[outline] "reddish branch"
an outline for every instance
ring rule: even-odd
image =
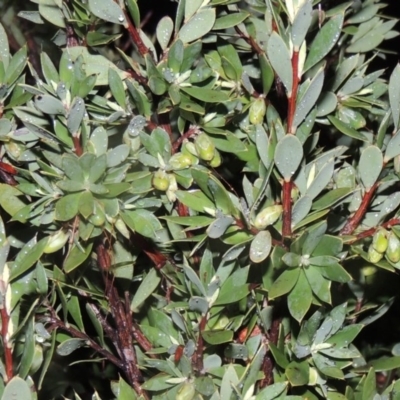
[[[248,36],[242,32],[240,28],[237,26],[236,25],[235,29],[239,36],[247,42],[257,54],[263,54],[264,52],[264,51],[258,44],[253,37],[249,36]]]
[[[261,369],[264,373],[264,378],[260,381],[259,385],[260,389],[272,384],[273,382],[273,373],[274,363],[273,358],[269,350],[265,354]],[[280,319],[274,319],[272,323],[271,328],[267,335],[266,343],[271,343],[277,345],[279,334]]]
[[[298,73],[299,55],[299,51],[293,51],[292,62],[292,89],[290,94],[288,97],[288,106],[287,125],[288,133],[293,134],[295,133],[295,127],[293,127],[293,123],[295,112],[296,106],[296,102],[299,80]]]
[[[282,232],[282,236],[285,237],[291,236],[292,232],[291,224],[292,216],[292,203],[291,194],[293,186],[293,181],[283,181],[282,196],[283,211]]]
[[[177,152],[182,143],[185,139],[188,139],[198,133],[198,128],[194,126],[192,127],[191,127],[172,144],[172,152],[173,154]]]
[[[134,26],[127,12],[125,10],[124,12],[125,16],[125,20],[127,21],[128,26],[127,28],[132,40],[136,46],[139,52],[142,56],[145,56],[149,51],[148,47],[145,45],[141,37],[140,36],[138,29]]]
[[[288,102],[287,125],[287,134],[295,134],[295,128],[293,124],[295,114],[297,93],[298,89],[299,81],[298,71],[299,57],[299,51],[293,51],[292,60],[293,81],[292,85],[292,89],[290,93],[288,93]],[[293,187],[293,183],[291,179],[288,181],[284,179],[282,190],[283,215],[282,236],[285,237],[291,236],[292,232],[291,224],[292,214],[292,203],[291,194]]]
[[[114,321],[116,330],[115,341],[114,346],[117,347],[122,360],[122,368],[130,384],[136,391],[140,395],[147,399],[148,395],[142,390],[141,386],[142,376],[137,364],[136,352],[134,348],[132,339],[133,325],[131,312],[129,306],[128,295],[125,294],[124,302],[121,302],[118,292],[114,284],[113,278],[109,272],[111,267],[111,257],[103,242],[96,246],[97,260],[100,269],[103,273],[103,277],[107,296],[110,307],[112,317]]]
[[[112,363],[122,370],[124,366],[121,360],[116,357],[111,353],[102,347],[96,342],[84,333],[66,324],[56,316],[55,311],[51,310],[52,314],[53,314],[49,321],[52,325],[52,328],[59,328],[69,333],[72,337],[77,338],[84,340],[90,347],[98,353],[102,355],[106,358]]]
[[[364,231],[358,234],[354,239],[349,242],[346,243],[351,244],[364,238],[373,236],[378,229],[382,228],[389,229],[393,226],[398,225],[400,225],[400,218],[393,218],[388,221],[377,227],[374,227]]]
[[[73,141],[75,154],[79,157],[83,154],[83,149],[81,144],[80,137],[76,135],[73,135],[72,139]]]
[[[357,211],[355,213],[347,222],[340,232],[340,234],[345,235],[351,235],[358,226],[365,215],[378,186],[378,181],[371,188],[371,189],[364,194],[361,204]]]
[[[1,332],[3,344],[5,364],[5,366],[7,381],[11,380],[13,376],[13,361],[11,344],[9,341],[9,336],[8,331],[9,329],[10,317],[5,307],[4,302],[0,309],[1,321],[2,326],[1,327]]]
[[[199,324],[199,334],[196,349],[192,357],[192,362],[193,368],[197,371],[201,373],[204,369],[203,360],[204,344],[203,340],[202,333],[205,329],[207,323],[207,319],[206,316],[202,316],[202,318]]]

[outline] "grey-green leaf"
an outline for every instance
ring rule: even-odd
[[[395,130],[397,130],[399,126],[400,112],[400,64],[397,64],[392,73],[390,77],[388,88],[389,94],[390,107],[392,112],[392,114]]]
[[[97,17],[106,21],[117,24],[124,24],[125,20],[124,14],[122,9],[117,3],[112,0],[89,0],[88,3],[90,11]]]
[[[385,164],[393,158],[400,154],[400,130],[398,130],[395,135],[391,138],[386,148],[384,159]]]
[[[67,119],[67,127],[69,131],[73,135],[77,133],[79,129],[85,113],[85,104],[83,99],[78,97],[76,97],[73,102],[69,111],[69,113]]]
[[[304,40],[308,30],[312,21],[312,0],[306,0],[303,5],[299,9],[293,22],[292,28],[291,35],[292,42],[294,46],[294,50],[297,51],[299,50]]]
[[[215,12],[215,8],[208,8],[199,11],[186,23],[181,28],[178,35],[182,42],[187,43],[191,42],[200,38],[208,33],[212,28],[215,22],[216,16]]]
[[[31,400],[33,397],[30,388],[25,380],[17,376],[13,377],[7,384],[2,395],[1,400],[13,400],[18,399]]]
[[[9,62],[10,57],[8,39],[7,35],[4,28],[2,24],[0,24],[0,60],[3,64],[5,69],[7,69]]]
[[[174,27],[174,24],[172,20],[169,16],[164,16],[159,22],[156,29],[156,36],[162,50],[166,50],[171,39]]]
[[[287,91],[288,95],[290,95],[292,90],[293,81],[293,77],[291,59],[288,47],[287,46],[281,36],[277,32],[273,32],[268,41],[267,48],[267,54],[270,62],[273,68],[281,80],[285,87]]]
[[[361,155],[359,165],[358,167],[361,180],[367,191],[368,192],[378,179],[380,174],[383,167],[383,156],[381,150],[376,146],[369,146],[364,149]]]
[[[271,250],[272,244],[272,240],[271,235],[269,231],[259,231],[251,243],[250,247],[250,251],[249,255],[252,262],[256,263],[260,263],[265,260],[268,256]]]
[[[277,168],[282,175],[286,181],[289,181],[296,172],[302,160],[303,156],[303,149],[302,145],[300,141],[296,136],[291,135],[287,135],[278,142],[275,151],[274,159]]]
[[[309,53],[304,66],[304,72],[309,69],[325,57],[335,45],[339,38],[344,18],[344,14],[340,13],[332,17],[320,30],[313,41],[311,45]]]
[[[323,86],[324,78],[324,68],[321,68],[314,77],[310,83],[307,89],[297,104],[293,124],[293,126],[296,127],[301,123],[310,111],[315,105],[320,95]]]
[[[131,310],[134,312],[138,312],[140,307],[143,303],[154,291],[157,287],[161,279],[155,269],[150,269],[149,273],[146,276],[141,283],[139,287],[136,291],[131,303]]]

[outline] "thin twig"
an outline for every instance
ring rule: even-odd
[[[198,133],[198,127],[192,126],[172,144],[172,152],[173,154],[177,152],[183,141],[190,138]]]
[[[358,226],[364,217],[370,204],[373,197],[380,183],[376,182],[370,189],[370,190],[365,193],[362,199],[361,204],[357,211],[355,213],[347,222],[340,232],[341,235],[351,235]]]
[[[0,307],[1,323],[1,332],[3,344],[4,355],[6,375],[7,381],[11,380],[13,377],[13,365],[12,348],[11,344],[9,340],[9,335],[8,331],[9,329],[10,317],[6,309],[4,304]]]

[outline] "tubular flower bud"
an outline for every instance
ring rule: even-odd
[[[210,161],[209,165],[214,168],[219,167],[221,164],[221,156],[217,149],[215,151],[214,156],[212,160]]]
[[[370,246],[368,249],[368,258],[370,262],[375,263],[379,262],[382,259],[383,255],[383,254],[375,250],[375,249],[372,244]]]
[[[253,102],[252,103],[249,110],[249,119],[250,123],[254,124],[254,125],[263,123],[264,117],[266,113],[266,108],[265,99],[261,97],[259,97]]]
[[[195,388],[192,382],[186,382],[180,387],[176,394],[176,400],[191,400],[194,398],[195,394]]]
[[[210,161],[213,159],[215,152],[215,148],[214,144],[209,136],[205,133],[201,133],[201,134],[197,136],[194,143],[195,145],[196,150],[198,154],[201,159],[206,161]]]
[[[192,164],[192,159],[188,155],[181,153],[176,153],[170,158],[169,163],[169,164],[173,170],[178,170],[184,169],[188,167]]]
[[[388,246],[387,231],[384,229],[379,229],[374,235],[372,245],[374,249],[378,252],[384,254]]]
[[[167,173],[166,172],[162,170],[157,170],[153,175],[152,184],[155,189],[162,191],[167,191],[169,187],[170,183],[170,180]]]
[[[69,238],[69,234],[63,230],[59,230],[59,231],[49,236],[49,238],[43,252],[47,254],[52,253],[53,253],[59,250],[65,245]]]
[[[258,229],[264,229],[268,226],[273,224],[278,220],[282,213],[282,205],[274,205],[265,208],[257,215],[254,222],[254,226]]]
[[[400,241],[396,235],[392,232],[390,232],[388,236],[388,245],[386,251],[386,255],[389,260],[394,263],[396,263],[400,261]]]

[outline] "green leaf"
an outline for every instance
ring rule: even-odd
[[[20,399],[29,400],[33,400],[32,392],[26,381],[19,377],[15,376],[7,383],[2,396],[0,400],[11,400]]]
[[[39,11],[41,16],[48,21],[60,28],[65,28],[65,19],[64,15],[62,11],[59,7],[56,6],[43,4],[39,3]]]
[[[169,16],[164,16],[159,22],[156,29],[156,36],[162,50],[166,50],[171,39],[174,28],[174,24],[172,20]]]
[[[84,339],[72,338],[64,341],[58,346],[57,347],[56,351],[58,355],[63,356],[67,356],[69,355],[76,350],[81,347],[84,346],[86,341]]]
[[[400,64],[397,64],[392,73],[390,77],[389,82],[388,88],[389,96],[390,108],[391,108],[394,125],[394,129],[397,131],[399,126],[400,114]]]
[[[41,52],[40,57],[42,69],[42,72],[48,84],[51,84],[51,82],[57,83],[60,80],[58,72],[50,58],[45,52]]]
[[[285,87],[289,98],[291,95],[292,88],[293,82],[293,76],[291,60],[289,50],[286,44],[282,38],[278,33],[274,31],[270,37],[268,41],[267,48],[267,52],[268,58],[273,68],[281,80]]]
[[[322,190],[326,189],[333,176],[334,172],[334,159],[332,159],[324,165],[308,187],[305,194],[313,199],[319,195]]]
[[[250,260],[255,263],[260,263],[265,260],[268,256],[271,250],[272,246],[272,240],[271,235],[269,231],[259,231],[251,243],[250,248]]]
[[[112,94],[119,105],[125,110],[126,108],[126,96],[124,86],[122,80],[120,76],[116,71],[116,70],[110,68],[108,72],[109,86],[111,90]]]
[[[155,290],[159,284],[161,279],[155,269],[151,269],[145,277],[136,291],[131,303],[131,310],[134,312],[138,312],[141,306],[144,302]]]
[[[38,242],[34,239],[25,244],[18,254],[12,267],[10,275],[12,280],[18,277],[24,273],[36,263],[41,257],[46,246],[48,241],[48,237],[45,237]]]
[[[279,171],[285,180],[286,181],[290,181],[292,177],[296,172],[302,160],[303,156],[303,147],[300,141],[296,136],[290,135],[286,135],[279,141],[276,147],[275,152],[274,158],[276,166]]]
[[[302,362],[297,362],[293,361],[285,368],[285,374],[291,386],[300,386],[307,385],[309,380],[309,366],[306,361]]]
[[[306,217],[311,209],[312,205],[312,199],[308,196],[306,195],[297,200],[292,209],[292,217],[291,226],[294,227]]]
[[[286,294],[291,291],[296,284],[299,277],[300,272],[300,268],[290,268],[284,271],[277,279],[272,285],[268,293],[269,299],[273,299],[281,296]]]
[[[249,15],[249,13],[245,11],[240,11],[238,12],[230,13],[226,15],[220,17],[216,19],[215,23],[212,29],[215,30],[221,30],[225,29],[232,28],[243,22]]]
[[[294,51],[299,51],[300,48],[304,40],[312,21],[312,0],[306,0],[297,12],[294,20],[292,26],[291,33],[291,37],[294,48]]]
[[[119,5],[112,0],[88,0],[89,10],[97,17],[106,21],[116,24],[122,24],[126,23],[123,11]]]
[[[117,166],[121,164],[126,160],[129,155],[130,150],[129,146],[125,144],[121,144],[111,149],[107,152],[107,167],[111,168]]]
[[[187,191],[179,190],[175,193],[178,199],[178,200],[191,209],[195,211],[202,212],[206,212],[206,210],[210,210],[215,211],[215,205],[204,193],[199,190]]]
[[[315,75],[309,84],[305,92],[297,102],[296,107],[295,114],[293,122],[293,126],[296,127],[302,122],[311,110],[315,105],[320,95],[323,86],[324,80],[324,68],[321,68]]]
[[[69,111],[67,119],[67,126],[68,130],[72,135],[76,135],[78,132],[84,116],[85,112],[85,104],[83,99],[78,97],[76,97],[73,101],[73,102]]]
[[[25,203],[18,198],[24,194],[16,188],[12,186],[6,184],[0,183],[0,205],[8,214],[12,216],[25,207]]]
[[[61,221],[67,221],[73,218],[78,214],[79,210],[79,201],[82,193],[72,193],[74,194],[69,194],[62,197],[57,201],[55,208],[55,219]]]
[[[188,22],[183,25],[178,34],[178,36],[182,41],[184,43],[188,43],[196,40],[202,37],[208,33],[212,28],[215,22],[216,16],[215,12],[215,8],[206,8],[208,9],[203,9],[196,13]]]
[[[10,56],[8,38],[7,34],[2,24],[0,24],[0,60],[3,64],[6,71],[7,70],[9,62]]]
[[[214,305],[230,304],[238,301],[247,296],[250,291],[249,285],[247,282],[247,278],[249,270],[247,266],[236,271],[225,281],[220,289],[219,295]]]
[[[207,230],[207,236],[213,239],[216,239],[222,236],[228,228],[234,221],[234,219],[230,216],[228,216],[222,215],[212,222],[209,226]]]
[[[4,78],[4,82],[10,85],[14,83],[19,77],[23,71],[27,63],[27,47],[23,46],[17,51],[11,59]]]
[[[340,13],[332,17],[329,21],[324,24],[317,34],[311,45],[304,67],[304,73],[324,58],[331,50],[337,42],[339,38],[344,19],[344,14]]]
[[[286,389],[288,385],[287,382],[279,382],[268,386],[260,391],[256,396],[255,400],[261,400],[270,399],[272,400],[278,398]]]
[[[329,121],[341,132],[350,137],[356,139],[363,141],[368,141],[368,140],[365,135],[350,127],[339,119],[333,116],[328,116]]]
[[[162,227],[158,219],[154,215],[153,213],[145,209],[139,209],[135,210],[132,210],[121,213],[121,216],[123,220],[127,225],[130,228],[135,232],[139,233],[144,236],[153,239],[153,240],[157,238],[157,231],[161,230]]]
[[[192,86],[193,87],[182,87],[181,90],[198,100],[210,103],[219,103],[228,101],[229,97],[226,92]]]
[[[208,343],[212,345],[214,345],[231,342],[233,337],[233,331],[229,330],[219,330],[217,331],[202,331],[201,334],[204,340]]]
[[[393,158],[399,155],[400,155],[400,130],[398,130],[395,134],[390,140],[387,145],[384,157],[384,162],[385,164]]]
[[[312,292],[308,281],[303,271],[301,270],[296,284],[289,294],[287,300],[289,310],[291,315],[300,323],[311,306],[312,300]]]
[[[381,150],[376,146],[368,146],[362,151],[358,168],[361,180],[367,192],[368,192],[378,179],[383,167],[383,156]]]
[[[73,245],[66,258],[64,262],[64,271],[67,273],[71,272],[84,262],[89,256],[91,253],[93,244],[89,243],[86,247],[83,248],[84,251],[81,250],[82,246]]]

